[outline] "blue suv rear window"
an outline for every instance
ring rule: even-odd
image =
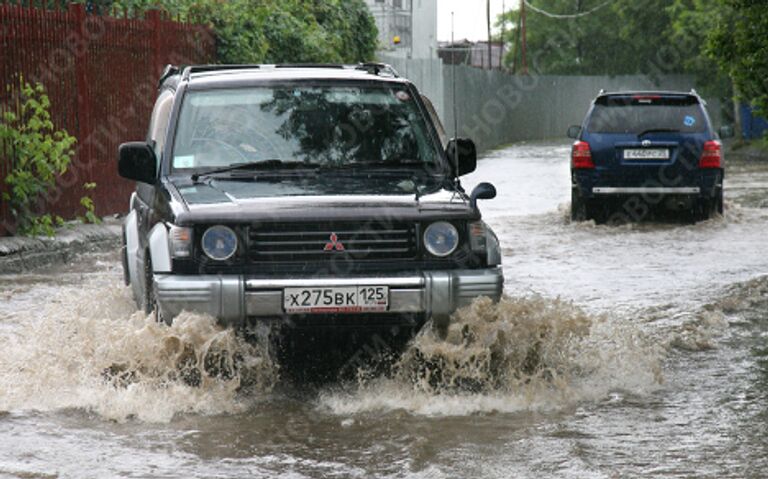
[[[647,132],[664,132],[697,133],[706,131],[707,126],[701,106],[696,98],[691,96],[627,95],[619,96],[605,96],[597,98],[586,127],[589,133],[606,133],[639,134]]]

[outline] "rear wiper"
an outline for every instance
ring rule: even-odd
[[[192,181],[196,181],[201,177],[219,174],[233,171],[244,170],[261,170],[294,169],[303,166],[311,166],[306,163],[295,161],[291,161],[285,162],[279,159],[268,159],[266,160],[262,160],[244,163],[240,163],[221,168],[198,173],[194,173],[191,177]]]
[[[341,165],[322,165],[317,169],[322,172],[345,171],[354,171],[358,170],[367,172],[373,170],[380,172],[400,172],[412,174],[412,169],[402,169],[417,167],[426,171],[427,167],[432,165],[420,161],[412,160],[404,160],[396,162],[363,162],[349,163]]]
[[[676,133],[681,131],[679,129],[667,128],[657,128],[655,129],[649,129],[645,130],[637,135],[639,137],[649,133],[661,133],[665,132]]]

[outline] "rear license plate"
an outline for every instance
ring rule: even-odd
[[[624,149],[624,159],[669,159],[670,154],[668,149]]]
[[[298,288],[285,288],[283,297],[284,303],[284,309],[286,313],[346,313],[379,312],[387,311],[388,307],[389,293],[387,286],[353,286],[348,287]]]

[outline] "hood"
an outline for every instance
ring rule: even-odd
[[[177,214],[176,224],[185,224],[219,222],[244,222],[284,220],[289,221],[312,220],[336,220],[341,221],[381,217],[417,220],[464,218],[479,218],[479,213],[470,207],[466,194],[437,179],[421,179],[350,177],[314,177],[308,178],[278,178],[270,181],[245,179],[239,180],[231,178],[194,183],[187,179],[172,181],[169,187],[185,208]]]

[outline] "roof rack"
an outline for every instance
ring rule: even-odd
[[[169,64],[167,64],[164,68],[158,81],[158,89],[167,78],[171,76],[179,73],[179,67]]]
[[[184,67],[182,78],[187,81],[192,73],[199,73],[223,70],[235,70],[258,69],[262,67],[262,65],[256,64],[205,64],[203,65],[195,65]]]
[[[182,79],[188,80],[191,74],[209,72],[228,70],[237,70],[260,69],[265,67],[274,68],[306,68],[341,69],[365,71],[370,74],[395,78],[399,77],[398,73],[391,65],[383,63],[369,62],[349,65],[343,64],[297,63],[292,63],[268,65],[264,64],[213,64],[195,65],[180,67],[167,65],[160,80],[160,84],[167,78],[182,71]]]
[[[375,75],[380,76],[387,76],[395,78],[399,77],[398,72],[390,65],[385,63],[369,62],[357,64],[356,70],[363,70]]]

